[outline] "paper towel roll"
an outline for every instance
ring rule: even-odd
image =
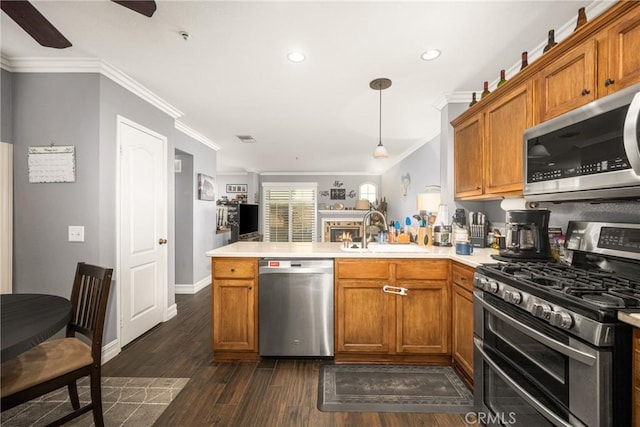
[[[523,198],[512,198],[508,199],[502,199],[500,206],[504,211],[521,210],[537,209],[540,205],[536,202],[527,201]]]

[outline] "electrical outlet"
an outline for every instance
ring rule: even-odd
[[[84,226],[68,226],[68,241],[71,242],[84,242]]]

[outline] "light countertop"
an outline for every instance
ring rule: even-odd
[[[618,311],[618,318],[619,320],[629,324],[637,328],[640,328],[640,313],[634,312],[632,312]]]
[[[299,243],[247,242],[241,241],[205,252],[208,257],[248,257],[271,258],[350,258],[419,259],[451,259],[474,268],[483,263],[494,263],[499,262],[490,257],[491,254],[498,254],[498,250],[486,248],[474,248],[474,252],[470,255],[456,255],[454,247],[431,247],[422,252],[346,252],[341,249],[342,243],[317,242],[309,243]]]

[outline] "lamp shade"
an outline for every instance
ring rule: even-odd
[[[382,143],[379,143],[376,147],[376,148],[373,155],[374,158],[384,158],[388,157],[388,153],[386,149]]]
[[[439,192],[429,192],[425,193],[419,193],[417,196],[417,205],[418,211],[433,212],[438,211],[441,201],[441,196]]]

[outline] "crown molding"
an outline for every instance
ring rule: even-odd
[[[11,58],[3,56],[0,58],[2,67],[11,72],[24,73],[98,73],[108,78],[116,83],[167,114],[174,119],[184,116],[182,112],[129,76],[115,67],[102,60],[93,58],[58,58],[36,57]]]
[[[472,97],[472,91],[460,91],[458,92],[445,92],[433,105],[437,110],[441,111],[447,104],[452,103],[462,103],[467,104],[471,101]]]
[[[216,151],[218,151],[222,148],[211,140],[200,133],[194,130],[185,124],[178,120],[175,120],[175,128],[181,132],[187,135]]]

